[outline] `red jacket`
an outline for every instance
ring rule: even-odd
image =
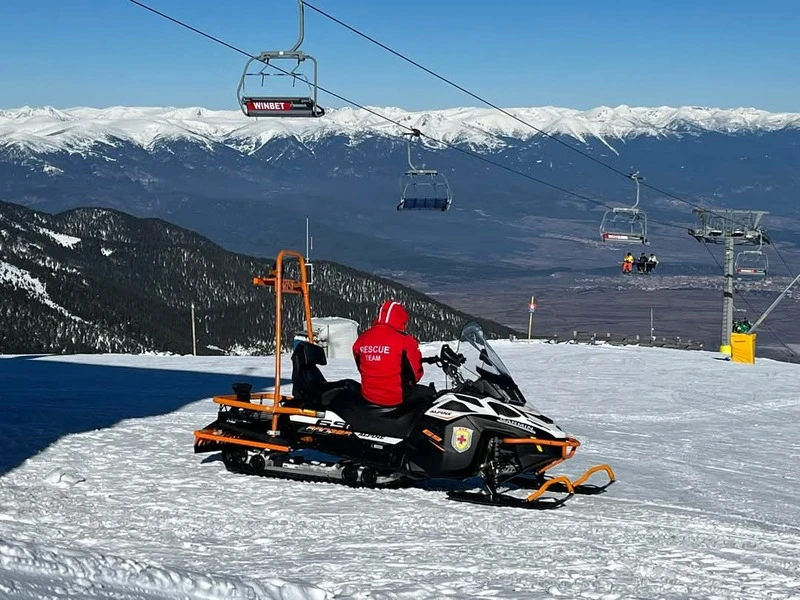
[[[387,301],[382,305],[375,323],[358,337],[352,348],[354,357],[361,376],[362,395],[369,401],[376,404],[387,406],[400,405],[403,400],[403,391],[411,388],[419,381],[423,374],[422,359],[417,340],[404,331],[408,321],[408,314],[402,305],[397,302]]]

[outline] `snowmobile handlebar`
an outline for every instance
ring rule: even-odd
[[[461,354],[456,353],[448,344],[443,344],[439,356],[423,357],[421,362],[425,364],[435,364],[442,367],[449,365],[460,366],[466,362],[466,358]]]
[[[426,364],[433,364],[441,368],[447,377],[452,378],[455,382],[463,383],[463,379],[458,368],[466,362],[466,358],[461,354],[457,353],[448,345],[444,343],[438,356],[426,357],[421,360]]]

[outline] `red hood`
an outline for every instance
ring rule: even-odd
[[[381,307],[378,316],[375,321],[375,323],[385,324],[399,331],[405,331],[409,319],[409,315],[405,309],[399,302],[386,300]]]

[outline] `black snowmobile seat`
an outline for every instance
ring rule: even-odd
[[[294,400],[298,403],[310,407],[326,407],[330,400],[330,392],[349,385],[349,380],[328,382],[317,365],[327,365],[327,360],[324,350],[321,346],[307,342],[299,342],[292,354],[292,383],[293,387],[292,394]]]
[[[320,396],[324,390],[327,381],[317,365],[327,365],[327,360],[323,347],[307,342],[299,342],[292,353],[292,371],[293,397],[301,400],[310,396]]]
[[[356,387],[351,386],[331,396],[330,409],[347,422],[354,431],[399,438],[407,438],[418,419],[430,406],[433,398],[427,401],[400,404],[396,406],[381,406],[370,402],[363,398]]]

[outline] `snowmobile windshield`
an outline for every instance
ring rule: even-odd
[[[490,384],[494,389],[496,398],[514,404],[525,404],[525,400],[517,385],[506,366],[485,338],[481,326],[474,322],[469,322],[462,329],[457,350],[466,359],[461,368],[471,374],[473,380],[482,380]]]

